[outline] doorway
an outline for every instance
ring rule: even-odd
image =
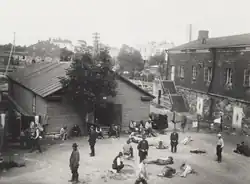
[[[100,124],[102,126],[111,126],[109,125],[114,124],[121,125],[122,119],[122,106],[121,104],[105,103],[107,104],[103,104],[97,107],[96,106],[95,114],[95,118],[99,119],[98,120],[98,124]]]

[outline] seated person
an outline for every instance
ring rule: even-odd
[[[73,137],[77,137],[81,136],[81,130],[79,126],[78,125],[74,125],[74,127],[72,129],[72,135]]]
[[[244,144],[245,146],[244,142],[241,142],[241,144],[237,144],[236,150],[234,150],[235,153],[242,154],[244,153]]]
[[[134,130],[135,132],[139,132],[139,128],[136,121],[133,122],[134,126]]]
[[[127,156],[129,156],[129,158],[133,158],[133,148],[131,144],[131,140],[129,138],[126,143],[123,147],[123,154]]]
[[[173,158],[174,157],[169,156],[168,158],[164,158],[153,160],[146,162],[149,164],[164,165],[170,165],[174,163]]]
[[[62,140],[66,140],[67,138],[67,126],[63,126],[65,127],[61,128],[60,133],[60,137]]]
[[[135,132],[135,128],[134,123],[131,119],[129,126],[129,128],[131,132]]]
[[[98,138],[104,139],[104,138],[102,130],[100,126],[97,126],[96,129],[97,134]]]
[[[195,173],[193,169],[192,170],[191,166],[185,163],[183,163],[180,168],[182,172],[180,175],[181,177],[185,177],[189,174]]]
[[[156,145],[156,149],[168,149],[168,146],[165,146],[163,143],[163,141],[159,141],[157,147]]]
[[[141,119],[139,126],[139,132],[140,134],[144,134],[145,132],[144,123]]]
[[[171,178],[176,174],[176,170],[174,168],[167,166],[165,166],[161,172],[161,173],[156,176],[158,176],[162,177]]]
[[[115,157],[114,161],[113,159],[112,169],[116,170],[117,174],[118,173],[122,170],[120,169],[123,169],[124,165],[122,160],[122,156],[123,156],[122,152],[118,152],[120,153]]]

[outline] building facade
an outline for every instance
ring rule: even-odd
[[[200,95],[204,100],[204,114],[212,116],[211,115],[217,111],[224,111],[225,115],[232,119],[233,110],[233,106],[239,106],[243,108],[245,119],[249,116],[250,91],[250,64],[249,60],[250,56],[250,34],[247,34],[231,36],[215,38],[208,38],[208,31],[200,31],[198,39],[188,43],[168,50],[168,67],[167,76],[169,80],[173,80],[178,89],[179,93],[183,94],[190,105],[190,111],[196,112],[197,98]]]

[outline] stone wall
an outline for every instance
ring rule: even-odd
[[[204,115],[205,118],[212,114],[214,118],[218,117],[219,113],[219,112],[223,112],[224,116],[223,117],[223,123],[228,126],[231,127],[232,123],[233,111],[233,106],[237,106],[242,108],[244,113],[242,123],[242,127],[248,128],[246,127],[250,127],[250,104],[245,103],[223,97],[217,97],[205,94],[204,94],[178,86],[177,89],[177,93],[182,94],[189,106],[189,112],[192,114],[196,114],[197,97],[200,97],[204,99],[204,105],[203,109]],[[212,112],[209,111],[211,110]]]

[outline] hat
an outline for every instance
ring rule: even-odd
[[[73,143],[72,147],[78,147],[77,143]]]
[[[219,137],[223,136],[221,134],[217,134],[218,138]]]

